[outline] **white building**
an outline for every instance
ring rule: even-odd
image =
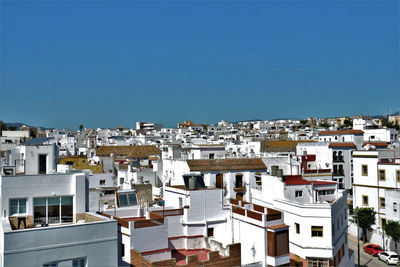
[[[354,266],[351,257],[348,252],[347,237],[347,204],[346,191],[342,190],[338,192],[336,183],[327,181],[306,180],[299,176],[284,176],[283,178],[267,175],[263,175],[262,180],[262,190],[252,188],[253,202],[270,207],[280,211],[284,214],[284,223],[290,226],[289,231],[289,247],[292,265],[303,264],[303,266],[309,266],[315,264],[319,266]]]
[[[353,119],[353,129],[356,130],[363,130],[372,128],[378,126],[372,118],[363,116],[354,116]]]
[[[80,173],[69,174],[0,176],[1,200],[1,219],[0,230],[1,266],[80,266],[84,267],[91,266],[117,266],[117,222],[93,213],[87,213],[87,188],[84,174]]]
[[[400,221],[400,215],[399,207],[400,201],[400,192],[398,189],[400,186],[400,159],[395,157],[393,151],[387,150],[376,151],[372,150],[367,150],[363,151],[353,151],[354,178],[353,189],[353,207],[372,207],[377,212],[375,225],[372,226],[373,230],[371,234],[371,242],[377,243],[382,245],[382,226],[386,220],[391,220]],[[394,249],[393,243],[389,244],[388,241],[384,246]],[[356,234],[353,228],[352,234]]]
[[[3,167],[5,171],[9,168],[14,168],[13,174],[25,174],[29,175],[36,174],[48,174],[55,173],[57,169],[58,157],[58,149],[55,144],[53,138],[35,138],[31,140],[22,144],[15,149],[8,151],[5,166]]]
[[[384,142],[391,143],[397,141],[399,137],[398,132],[396,129],[390,128],[386,128],[382,129],[370,129],[364,130],[364,141],[367,142]]]

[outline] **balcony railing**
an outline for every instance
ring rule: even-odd
[[[235,187],[234,190],[236,193],[244,193],[246,190],[246,188],[244,187]]]

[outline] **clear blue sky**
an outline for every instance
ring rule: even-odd
[[[134,127],[136,121],[155,121],[171,127],[184,120],[211,123],[224,119],[231,121],[250,119],[269,119],[285,117],[330,116],[365,114],[381,114],[400,110],[399,35],[399,1],[316,1],[217,1],[139,1],[1,1],[1,74],[0,119],[9,122],[19,122],[50,127],[77,129],[80,123],[87,127]]]

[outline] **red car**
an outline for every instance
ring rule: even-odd
[[[371,244],[364,246],[364,252],[365,252],[374,256],[377,256],[379,253],[384,251],[381,246],[374,244]]]

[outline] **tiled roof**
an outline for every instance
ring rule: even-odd
[[[283,177],[283,180],[286,185],[306,185],[311,184],[311,182],[305,179],[303,179],[301,175],[288,175]]]
[[[350,142],[334,142],[329,144],[329,148],[337,147],[342,148],[351,147],[355,148],[357,147],[354,143]]]
[[[127,158],[147,158],[151,155],[157,155],[161,154],[161,150],[160,150],[155,146],[149,145],[145,145],[147,146],[102,146],[97,149],[96,154],[98,156],[110,156],[110,154],[114,154],[116,156],[127,156]]]
[[[312,184],[315,186],[331,185],[336,184],[336,182],[330,181],[324,181],[320,180],[318,181],[314,180],[310,180],[302,179],[304,178],[300,175],[289,175],[283,177],[283,180],[286,185],[305,185]]]
[[[315,186],[331,185],[336,184],[336,182],[332,181],[309,181]]]
[[[365,133],[361,130],[343,130],[341,131],[322,131],[318,134],[321,135],[336,135],[353,134],[363,134]]]
[[[296,147],[298,143],[309,142],[316,142],[313,140],[297,140],[299,141],[293,140],[274,140],[272,141],[266,141],[266,144],[268,148],[288,147],[292,147],[294,148]]]
[[[202,160],[186,160],[191,172],[192,171],[229,171],[236,170],[234,171],[247,170],[266,170],[267,168],[262,159],[258,158],[254,158],[250,159],[226,159],[218,160],[220,159]]]
[[[289,226],[285,224],[280,224],[276,225],[273,225],[268,227],[268,229],[276,230],[288,228]]]

